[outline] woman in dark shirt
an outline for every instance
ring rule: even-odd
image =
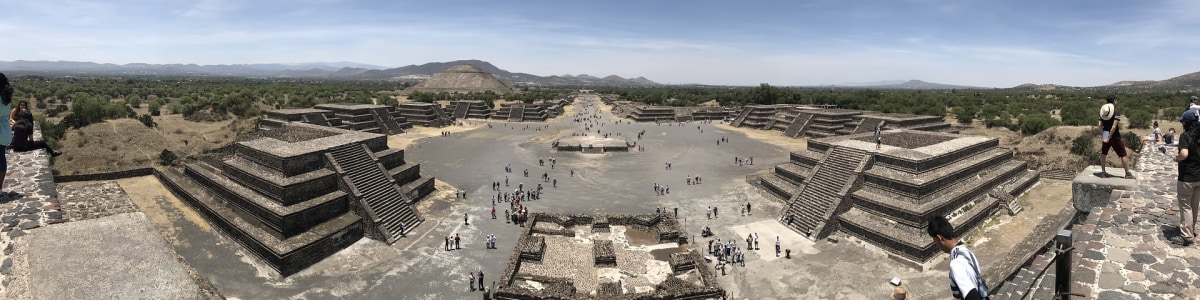
[[[52,156],[57,156],[62,154],[62,152],[51,148],[45,141],[33,140],[33,116],[31,112],[28,108],[28,101],[21,101],[15,109],[10,113],[10,122],[13,126],[13,134],[12,149],[16,152],[25,152],[40,149],[44,149]]]

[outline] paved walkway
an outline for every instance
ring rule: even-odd
[[[64,222],[63,214],[59,209],[59,200],[50,166],[48,153],[42,150],[19,153],[9,151],[5,154],[8,165],[8,171],[5,176],[1,190],[19,193],[16,197],[0,198],[0,250],[0,284],[0,293],[6,291],[11,275],[13,262],[11,256],[15,249],[12,240],[25,235],[31,230],[51,224]],[[41,139],[41,130],[35,130],[34,139]]]
[[[1136,171],[1140,184],[1136,190],[1114,191],[1116,201],[1093,208],[1083,223],[1074,227],[1076,253],[1073,259],[1075,267],[1072,273],[1074,283],[1072,292],[1087,295],[1089,299],[1196,299],[1200,297],[1200,246],[1181,247],[1170,244],[1166,238],[1178,234],[1177,226],[1179,222],[1176,199],[1177,166],[1169,156],[1155,152],[1142,156]],[[1109,168],[1110,173],[1117,174],[1123,171],[1119,168]]]

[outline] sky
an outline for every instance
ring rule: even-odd
[[[122,64],[137,63],[251,64],[256,63],[358,62],[389,67],[467,59],[485,60],[504,70],[540,75],[587,74],[594,76],[644,77],[664,84],[756,85],[766,83],[779,86],[824,85],[909,80],[984,87],[1010,87],[1026,83],[1098,86],[1125,80],[1162,80],[1200,70],[1200,0],[1078,1],[881,0],[711,1],[495,1],[183,0],[46,0],[28,1],[0,0],[6,14],[0,18],[0,61],[26,60],[81,61]]]

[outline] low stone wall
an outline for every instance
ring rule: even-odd
[[[150,167],[142,168],[118,171],[71,175],[62,175],[54,176],[54,182],[61,183],[66,182],[89,181],[95,181],[112,180],[136,177],[153,175],[155,169]]]

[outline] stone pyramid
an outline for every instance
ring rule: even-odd
[[[459,65],[450,68],[445,71],[435,74],[427,80],[411,87],[404,91],[405,94],[411,93],[415,91],[431,93],[446,92],[454,93],[458,92],[462,93],[492,91],[498,94],[506,94],[515,93],[518,91],[509,84],[500,80],[491,74],[486,72],[475,66],[471,65]]]

